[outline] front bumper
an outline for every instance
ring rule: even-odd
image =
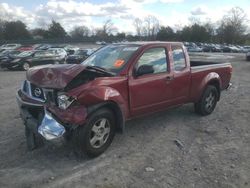
[[[17,102],[20,110],[20,115],[24,122],[26,130],[30,134],[26,134],[27,140],[27,144],[29,149],[33,149],[37,147],[36,139],[37,135],[41,140],[41,136],[47,140],[55,139],[63,136],[66,131],[76,127],[83,124],[85,121],[87,114],[86,108],[81,107],[83,106],[73,107],[66,110],[62,110],[57,107],[53,106],[49,106],[28,96],[21,91],[23,90],[19,90],[16,95]]]
[[[21,67],[22,66],[18,63],[4,62],[1,63],[1,68],[15,69],[17,69]]]
[[[41,135],[47,140],[50,140],[61,137],[65,132],[65,127],[52,117],[51,113],[48,112],[43,106],[43,105],[35,103],[32,103],[28,101],[23,101],[23,100],[17,93],[17,100],[20,110],[20,115],[23,120],[26,127],[26,129],[36,135],[39,133]]]

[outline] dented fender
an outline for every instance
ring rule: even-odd
[[[83,92],[78,96],[77,97],[78,102],[81,104],[85,104],[86,106],[90,106],[105,102],[112,102],[116,104],[121,110],[124,116],[127,116],[128,114],[128,109],[127,104],[125,100],[118,90],[115,89],[110,87],[104,86],[99,86],[97,87],[89,88],[88,90]]]

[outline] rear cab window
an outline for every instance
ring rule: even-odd
[[[174,71],[178,72],[184,70],[187,66],[185,56],[185,54],[182,47],[177,45],[171,45],[172,52],[173,62],[174,67]]]

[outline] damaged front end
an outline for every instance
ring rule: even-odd
[[[39,144],[37,144],[45,139],[50,140],[58,138],[64,135],[66,132],[76,128],[76,127],[85,123],[87,116],[87,108],[78,102],[76,93],[74,96],[69,96],[67,92],[98,77],[105,74],[94,71],[88,71],[81,65],[63,65],[54,67],[50,66],[44,66],[39,69],[38,68],[30,69],[27,73],[27,80],[24,81],[22,87],[17,93],[16,97],[19,105],[21,117],[24,121],[28,148],[31,150],[36,148]]]

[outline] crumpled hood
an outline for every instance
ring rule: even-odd
[[[49,65],[37,66],[28,70],[27,73],[27,80],[28,80],[32,83],[40,87],[45,88],[62,89],[66,87],[69,82],[85,69],[85,66],[84,66],[80,64],[76,64],[68,65],[70,64],[66,64],[62,65]]]

